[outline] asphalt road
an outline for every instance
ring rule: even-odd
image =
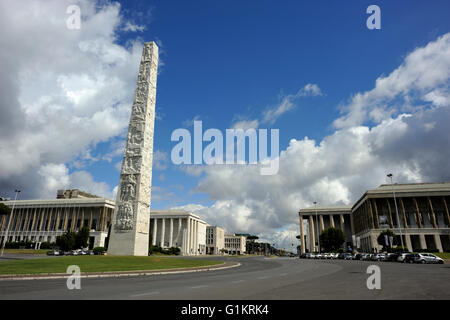
[[[68,290],[64,279],[50,280],[0,281],[0,299],[177,299],[186,300],[204,299],[208,300],[273,299],[450,299],[450,265],[427,265],[380,262],[332,260],[308,260],[293,258],[271,258],[257,257],[235,258],[214,258],[240,261],[243,265],[231,269],[205,272],[135,277],[111,278],[81,279],[81,290]],[[368,290],[366,280],[371,275],[366,273],[368,266],[373,264],[380,266],[381,272],[381,289]]]

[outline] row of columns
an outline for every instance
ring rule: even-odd
[[[153,222],[152,239],[152,245],[158,245],[158,243],[160,247],[166,247],[166,242],[168,243],[168,247],[173,247],[175,242],[179,246],[179,239],[182,232],[182,228],[183,218],[152,218]],[[184,249],[186,254],[197,254],[198,248],[198,240],[197,238],[199,221],[191,218],[187,218],[187,229],[186,238],[188,239],[183,239]],[[178,227],[176,231],[176,236],[174,240],[174,220],[178,220]],[[168,241],[164,241],[167,238],[166,233],[166,220],[169,224],[169,228]],[[157,243],[158,224],[161,220],[161,230],[159,234],[159,240]]]
[[[321,232],[325,229],[324,224],[323,215],[318,215],[319,219],[319,235],[316,235],[317,230],[315,226],[313,215],[308,215],[308,219],[309,231],[308,229],[309,238],[310,252],[316,251],[316,245],[315,247],[316,240],[316,236],[319,236]],[[305,253],[306,251],[305,235],[304,228],[304,216],[300,214],[300,226],[301,244],[300,242],[301,249],[301,253]],[[340,229],[345,232],[344,223],[345,223],[344,214],[339,214]],[[330,224],[331,227],[335,227],[334,218],[334,214],[329,214]]]
[[[25,232],[34,231],[60,231],[59,225],[62,223],[61,231],[74,231],[77,226],[77,221],[80,220],[80,224],[77,228],[83,228],[85,221],[85,217],[89,216],[87,228],[92,229],[94,216],[93,208],[99,208],[99,213],[97,218],[98,224],[96,230],[105,232],[112,219],[113,209],[105,206],[101,207],[44,207],[16,208],[12,213],[13,215],[9,232],[14,232],[21,231]],[[7,223],[9,219],[9,215],[4,215],[0,221],[0,231],[6,231]],[[89,208],[89,215],[85,212]],[[68,223],[71,218],[71,224]]]
[[[367,198],[364,202],[357,210],[355,216],[356,223],[359,224],[358,230],[380,228],[378,206],[376,201],[386,201],[388,212],[388,216],[389,224],[391,228],[397,227],[410,228],[407,221],[404,199],[401,196],[396,198],[398,206],[399,217],[402,222],[403,226],[401,226],[400,221],[397,221],[397,226],[394,226],[393,217],[396,216],[395,208],[391,208],[390,199],[392,198],[376,199]],[[433,203],[428,195],[427,197],[422,197],[427,207],[429,208],[431,224],[433,228],[438,228],[438,224]],[[416,197],[411,197],[411,199],[413,206],[418,228],[424,228],[422,221],[422,214]],[[444,214],[447,221],[447,226],[450,227],[450,214],[448,205],[445,197],[441,197],[444,210]],[[361,211],[368,212],[365,214]]]

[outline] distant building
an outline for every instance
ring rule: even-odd
[[[217,226],[207,226],[206,231],[206,253],[209,254],[215,254],[215,255],[223,253],[223,251],[225,248],[225,233],[224,229]]]
[[[84,197],[80,196],[83,192],[79,191],[72,193],[70,192],[65,194],[73,194],[69,197],[50,200],[19,200],[15,201],[13,216],[9,230],[7,241],[13,242],[18,241],[28,240],[32,242],[55,242],[57,237],[68,231],[77,231],[84,226],[88,227],[90,231],[89,247],[104,246],[112,219],[115,207],[114,201],[99,197]],[[0,236],[2,240],[6,235],[6,230],[9,218],[9,215],[0,217]],[[5,204],[12,208],[14,201],[1,201]]]
[[[301,239],[300,249],[301,253],[305,253],[306,251],[313,252],[317,252],[319,239],[318,238],[322,231],[330,227],[340,228],[344,233],[346,238],[345,243],[346,246],[351,245],[352,243],[351,206],[332,206],[328,207],[322,206],[314,208],[300,209],[299,212]],[[305,220],[307,220],[307,226],[308,230],[306,237],[305,230]]]
[[[371,190],[366,191],[363,195],[352,207],[352,217],[355,236],[360,244],[360,250],[369,252],[383,248],[377,242],[377,237],[383,230],[390,229],[398,236],[402,234],[404,245],[411,251],[419,251],[425,249],[432,249],[440,252],[450,250],[450,217],[449,213],[450,197],[450,182],[442,183],[423,183],[403,184],[383,185]],[[396,202],[394,202],[393,188],[396,196]],[[399,218],[397,220],[397,210]]]
[[[224,238],[225,246],[225,253],[232,254],[242,254],[246,253],[246,237],[233,234],[227,234],[229,235],[225,235],[225,240]]]
[[[196,215],[187,211],[181,210],[151,210],[150,219],[150,240],[152,245],[159,246],[165,248],[176,247],[180,248],[182,255],[202,255],[206,254],[206,222]]]

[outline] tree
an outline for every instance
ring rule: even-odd
[[[2,203],[0,203],[0,215],[7,215],[11,213],[11,208],[8,206]]]
[[[67,231],[67,232],[56,238],[56,244],[61,250],[65,251],[69,251],[74,249],[75,245],[75,233],[73,232]]]
[[[90,232],[88,227],[83,227],[76,233],[75,238],[75,248],[85,248],[88,246],[89,236]]]
[[[391,247],[390,245],[386,245],[385,235],[386,236],[387,234],[388,238],[388,242],[390,243],[390,237],[393,237],[393,244],[391,245],[397,244],[396,238],[391,230],[388,229],[382,232],[381,232],[377,238],[377,243],[383,247],[382,251],[388,251]]]
[[[345,236],[342,230],[337,228],[332,227],[325,229],[320,235],[320,243],[321,247],[323,247],[325,251],[334,251],[340,248],[345,241]]]

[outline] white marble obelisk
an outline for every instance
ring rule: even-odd
[[[155,109],[158,56],[158,48],[154,42],[146,42],[144,46],[140,66],[129,126],[128,134],[117,193],[116,204],[108,248],[108,254],[115,255],[147,256],[149,245],[149,232],[151,189]]]

